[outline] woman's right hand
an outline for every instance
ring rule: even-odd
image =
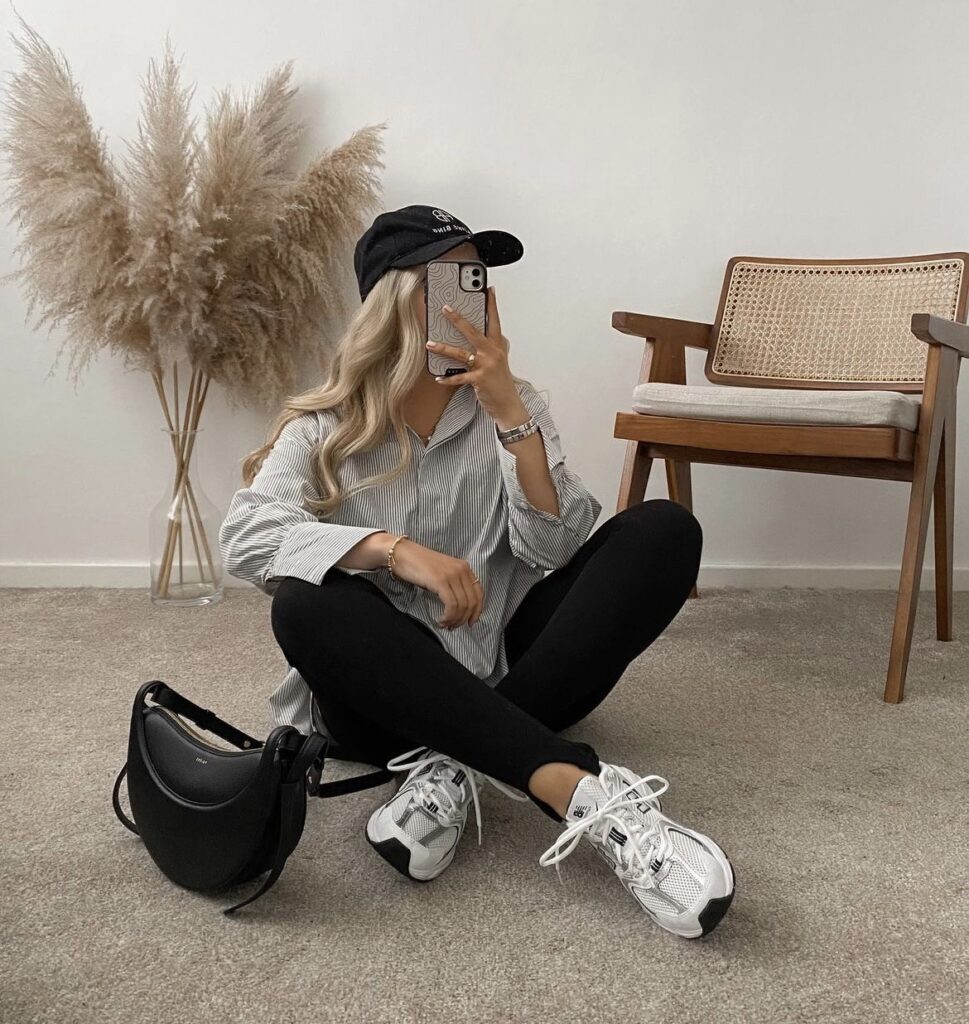
[[[480,616],[484,601],[484,586],[475,580],[475,574],[467,560],[453,557],[422,545],[410,538],[402,538],[394,549],[394,572],[398,577],[435,593],[444,605],[443,614],[437,624],[452,629],[463,624],[474,625]]]

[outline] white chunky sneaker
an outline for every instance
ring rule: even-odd
[[[429,881],[443,872],[452,861],[466,824],[468,807],[473,800],[477,822],[479,846],[481,841],[481,821],[477,782],[480,776],[514,799],[529,800],[528,796],[427,747],[420,747],[387,761],[387,769],[409,771],[396,794],[372,813],[366,825],[366,838],[375,850],[400,872],[417,881]]]
[[[638,777],[627,769],[603,762],[599,775],[583,777],[575,788],[566,816],[566,827],[556,841],[538,860],[542,866],[556,865],[571,853],[584,836],[604,858],[639,905],[660,927],[686,938],[698,938],[711,932],[724,916],[734,896],[734,871],[724,851],[710,838],[677,823],[662,813],[657,797],[668,789],[669,782],[657,775]]]

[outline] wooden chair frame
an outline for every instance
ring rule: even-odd
[[[653,459],[665,459],[669,496],[692,510],[691,463],[703,463],[907,481],[911,486],[884,701],[898,704],[903,698],[926,542],[930,505],[934,502],[936,634],[941,641],[952,640],[954,478],[956,423],[956,391],[961,358],[969,356],[969,327],[965,323],[969,267],[960,288],[956,321],[916,311],[911,318],[911,332],[927,346],[924,381],[917,385],[847,384],[842,387],[922,392],[920,417],[915,432],[888,426],[797,425],[656,416],[632,412],[617,412],[613,436],[628,441],[616,511],[643,500]],[[717,324],[685,321],[616,310],[611,325],[618,331],[645,341],[638,382],[686,383],[686,349],[706,349],[709,369],[711,344],[716,338]],[[853,261],[803,261],[799,264],[849,263]],[[761,381],[750,386],[778,386],[776,381]],[[813,381],[788,386],[823,386]]]

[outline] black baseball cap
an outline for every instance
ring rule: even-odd
[[[519,260],[523,254],[523,245],[514,235],[502,230],[471,231],[464,222],[442,208],[422,205],[410,205],[397,210],[381,213],[357,242],[354,254],[354,265],[362,301],[366,298],[372,288],[387,270],[393,267],[407,267],[426,262],[467,241],[476,245],[481,261],[487,266],[505,265]]]

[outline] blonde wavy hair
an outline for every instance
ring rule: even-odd
[[[382,275],[350,322],[336,349],[327,377],[321,385],[287,399],[269,431],[267,442],[243,459],[242,473],[244,483],[248,488],[285,426],[300,416],[332,408],[338,422],[314,448],[312,463],[321,500],[307,499],[307,508],[319,516],[326,516],[346,498],[368,488],[387,484],[409,468],[413,458],[402,410],[403,401],[426,368],[425,337],[415,307],[414,296],[422,286],[422,267],[392,268]],[[393,469],[363,479],[349,490],[340,490],[339,467],[351,455],[368,451],[382,442],[391,428],[399,443],[403,458]],[[512,375],[516,383],[532,387],[531,381]]]

